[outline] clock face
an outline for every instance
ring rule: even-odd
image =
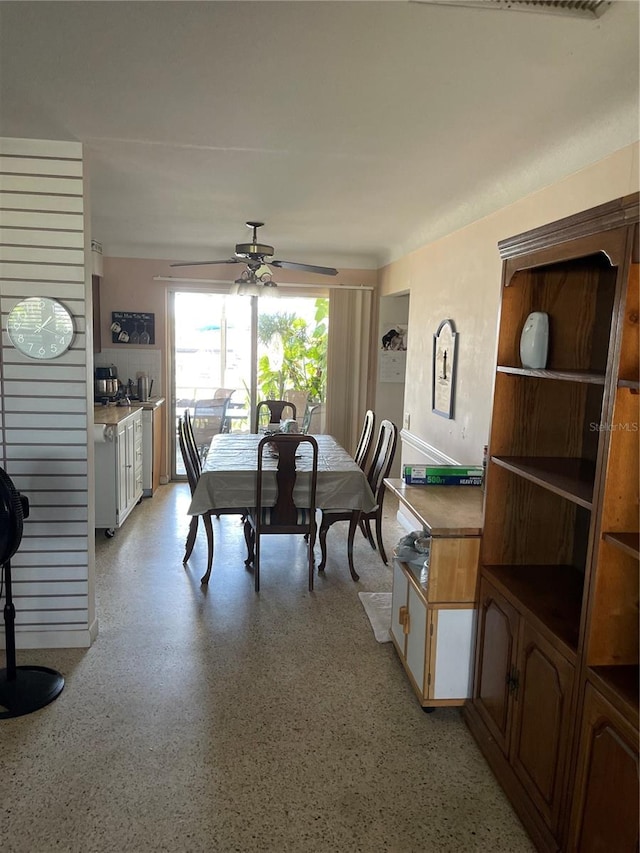
[[[69,348],[74,336],[74,327],[71,313],[58,301],[45,297],[32,297],[20,301],[10,312],[7,324],[7,331],[12,344],[21,352],[30,358],[39,359],[52,359],[58,357]]]

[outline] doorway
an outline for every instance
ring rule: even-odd
[[[175,423],[189,409],[198,432],[197,441],[204,454],[214,434],[221,432],[248,432],[257,429],[253,419],[257,401],[263,399],[288,399],[295,403],[300,430],[318,433],[324,431],[324,419],[327,396],[326,381],[326,364],[329,300],[322,298],[278,295],[278,299],[240,296],[202,291],[171,291],[172,381]],[[184,479],[185,473],[177,441],[177,430],[173,430],[172,453],[172,479]]]

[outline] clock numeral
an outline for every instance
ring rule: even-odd
[[[55,344],[51,344],[53,345],[50,345],[50,350],[52,353],[56,353],[58,350],[57,346]]]
[[[38,351],[39,355],[43,356],[46,352],[45,348],[44,347],[40,347],[40,348]]]

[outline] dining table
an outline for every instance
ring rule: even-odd
[[[257,474],[258,446],[264,434],[221,433],[214,436],[197,482],[188,511],[189,516],[235,512],[242,514],[255,505]],[[316,493],[316,507],[320,510],[351,510],[356,520],[360,512],[369,512],[375,508],[376,501],[365,474],[352,457],[330,434],[313,435],[318,445],[318,467]],[[310,445],[301,444],[296,463],[297,474],[293,495],[297,504],[304,506],[308,494],[312,461]],[[267,454],[264,460],[263,489],[263,501],[276,500],[277,455],[272,457]],[[206,583],[210,575],[213,554],[210,548],[207,571],[201,582]],[[351,576],[356,576],[350,561]]]

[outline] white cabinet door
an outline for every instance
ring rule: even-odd
[[[403,655],[405,654],[405,636],[402,622],[400,619],[400,609],[407,606],[407,596],[408,582],[404,573],[397,560],[393,559],[393,566],[392,608],[391,628],[391,632],[397,644]]]
[[[117,524],[121,523],[128,507],[127,492],[126,468],[127,450],[127,440],[126,427],[118,428],[116,443],[116,470],[117,498],[116,521]]]
[[[433,690],[431,699],[462,699],[471,697],[472,676],[473,637],[475,628],[475,609],[438,609],[437,614],[437,621],[435,661],[435,672],[433,678]]]
[[[408,595],[409,623],[409,631],[407,635],[406,656],[407,665],[421,694],[424,696],[425,662],[426,654],[427,620],[427,608],[412,586],[409,585]]]

